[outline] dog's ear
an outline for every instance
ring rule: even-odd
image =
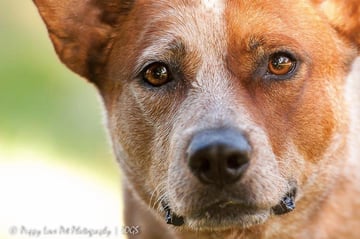
[[[56,51],[61,60],[73,71],[90,80],[95,80],[101,65],[105,63],[106,59],[113,27],[117,24],[118,19],[126,7],[130,6],[132,1],[128,0],[37,0],[33,0],[37,7],[47,27],[51,39],[54,45]]]
[[[331,25],[343,36],[350,41],[356,45],[359,50],[360,48],[360,0],[312,0],[320,9],[324,13],[328,19]]]

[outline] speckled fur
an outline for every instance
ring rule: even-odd
[[[124,175],[125,209],[126,225],[140,225],[141,233],[133,238],[183,238],[270,239],[274,238],[319,239],[358,238],[360,234],[360,62],[359,58],[360,40],[360,5],[357,0],[306,0],[302,1],[238,0],[122,0],[87,0],[34,0],[47,26],[56,51],[62,61],[72,70],[94,83],[103,99],[109,129],[115,154]],[[200,183],[187,166],[186,149],[192,137],[203,129],[230,127],[243,131],[252,147],[250,165],[243,177],[234,185],[221,189]],[[294,76],[286,81],[263,80],[261,73],[266,67],[266,59],[275,51],[290,51],[298,58],[298,67]],[[141,81],[141,69],[155,61],[166,63],[172,71],[173,80],[163,87],[153,88]],[[293,212],[279,216],[273,215],[271,210],[293,186],[297,187],[296,208]],[[234,212],[227,207],[216,215],[209,209],[201,218],[198,211],[222,201],[233,201],[252,208],[253,212],[243,213],[234,206]],[[185,218],[185,225],[178,228],[164,224],[162,202],[167,202],[172,211]]]

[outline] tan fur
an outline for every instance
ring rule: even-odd
[[[357,0],[270,1],[264,0],[245,1],[241,0],[156,0],[121,1],[79,0],[34,0],[46,24],[58,55],[69,68],[93,82],[104,100],[114,151],[125,177],[124,184],[126,198],[125,223],[140,225],[142,233],[133,238],[211,238],[244,239],[296,238],[301,239],[358,238],[360,221],[360,136],[360,79],[359,60],[352,64],[359,54],[360,44],[360,6]],[[186,160],[186,149],[192,137],[199,131],[219,127],[237,128],[245,133],[253,149],[249,167],[241,180],[231,187],[220,189],[202,184],[189,170]],[[262,75],[268,56],[278,51],[290,51],[296,55],[298,67],[295,75],[290,79],[281,81],[265,80]],[[166,85],[158,88],[149,87],[141,80],[141,70],[153,61],[164,62],[171,68],[173,80]],[[201,218],[196,217],[199,210],[216,202],[229,201],[245,203],[256,209],[253,213],[229,216],[232,211],[219,215],[211,215]],[[271,210],[293,186],[297,187],[296,210],[284,215],[272,215]],[[185,225],[177,228],[165,224],[162,203],[165,199],[173,211],[185,218]]]

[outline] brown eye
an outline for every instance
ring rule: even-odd
[[[170,81],[170,74],[167,68],[164,64],[160,63],[153,63],[145,69],[143,76],[144,80],[153,86],[160,86],[165,84]]]
[[[268,72],[274,75],[281,76],[286,75],[292,72],[294,69],[296,65],[296,61],[286,53],[278,53],[271,55],[268,64]]]

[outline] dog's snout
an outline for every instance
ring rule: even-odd
[[[188,159],[188,164],[193,174],[203,183],[208,184],[225,185],[232,184],[239,180],[245,171],[249,164],[249,156],[251,149],[249,143],[244,134],[234,129],[213,129],[201,132],[195,135],[191,141],[187,151]]]

